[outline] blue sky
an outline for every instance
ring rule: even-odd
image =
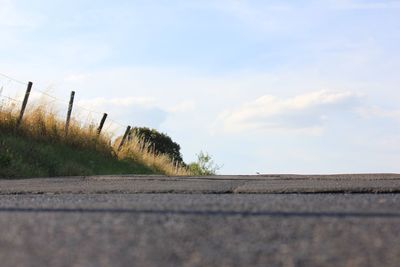
[[[200,150],[208,151],[222,167],[220,173],[329,173],[352,172],[399,172],[400,146],[400,74],[400,1],[344,0],[309,1],[243,1],[237,0],[191,1],[19,1],[0,0],[0,71],[22,80],[32,80],[37,88],[67,100],[70,89],[77,90],[77,100],[80,105],[109,113],[111,117],[123,124],[150,126],[167,133],[181,145],[184,159],[190,162]]]

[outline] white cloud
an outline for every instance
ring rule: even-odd
[[[167,107],[167,112],[168,111],[172,113],[176,113],[192,111],[194,110],[196,106],[195,102],[190,100],[186,100],[176,104],[177,105],[172,106],[168,108]]]
[[[88,75],[78,73],[76,74],[71,74],[67,76],[64,80],[66,82],[79,82],[83,81],[88,78]]]
[[[361,107],[357,109],[358,114],[362,116],[364,118],[389,118],[393,119],[400,120],[400,110],[398,109],[386,109],[376,106],[372,106],[370,107]]]
[[[332,112],[340,112],[348,110],[358,105],[360,95],[352,92],[337,92],[323,90],[296,96],[292,98],[283,99],[270,95],[265,95],[260,97],[253,101],[244,104],[237,109],[224,111],[219,117],[216,124],[226,132],[241,132],[249,130],[254,131],[267,131],[274,130],[293,131],[310,134],[320,134],[322,131],[323,122],[327,120]]]
[[[91,99],[81,100],[77,102],[78,105],[94,109],[97,109],[107,107],[119,108],[128,109],[133,107],[136,108],[158,108],[167,112],[172,113],[176,113],[192,111],[194,110],[196,106],[194,101],[190,100],[185,100],[178,103],[174,105],[165,107],[157,103],[156,99],[151,97],[130,97],[106,98],[100,97],[102,98],[95,98]]]
[[[81,111],[86,112],[91,110],[98,114],[102,114],[102,112],[110,112],[109,114],[113,119],[115,118],[122,123],[128,124],[133,123],[137,126],[142,126],[158,128],[166,121],[168,117],[181,114],[186,114],[193,111],[195,108],[195,104],[193,101],[185,100],[174,105],[158,102],[156,98],[148,97],[118,97],[116,98],[96,98],[77,101],[77,109]]]
[[[110,99],[102,98],[97,98],[86,100],[80,100],[78,103],[79,105],[95,109],[106,106],[123,107],[130,107],[134,106],[147,107],[153,107],[155,102],[153,98],[139,97],[126,97],[124,98],[108,98]]]
[[[154,99],[149,97],[116,97],[114,98],[96,98],[77,101],[77,105],[75,107],[75,113],[78,113],[80,117],[85,117],[85,113],[91,116],[93,112],[98,115],[105,112],[109,115],[109,119],[106,120],[112,123],[116,123],[120,126],[126,125],[137,126],[143,126],[155,128],[158,128],[160,124],[164,122],[168,114],[165,110],[159,107]],[[99,121],[100,117],[99,116],[95,121]]]

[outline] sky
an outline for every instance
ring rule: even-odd
[[[78,105],[108,114],[122,125],[147,126],[166,133],[179,143],[185,162],[193,161],[200,151],[207,151],[221,168],[220,174],[291,173],[331,173],[400,172],[400,1],[392,0],[256,1],[234,0],[118,0],[114,1],[56,0],[0,0],[0,72],[22,81],[32,81],[37,89],[66,100],[71,90],[75,90]]]

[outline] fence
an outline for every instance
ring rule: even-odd
[[[65,134],[68,135],[68,131],[71,120],[83,126],[88,125],[97,125],[97,135],[106,132],[111,136],[123,136],[120,142],[118,150],[120,150],[129,134],[131,126],[122,124],[111,118],[107,113],[96,111],[78,104],[74,103],[75,97],[75,91],[71,91],[69,101],[63,100],[35,87],[35,84],[31,82],[24,82],[16,79],[8,75],[0,73],[0,111],[2,111],[5,106],[11,106],[18,109],[17,128],[22,121],[25,113],[25,112],[41,103],[45,103],[49,108],[44,112],[51,112],[59,119],[63,121],[65,120]],[[78,118],[85,118],[84,122]]]

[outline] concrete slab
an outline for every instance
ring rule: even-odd
[[[340,175],[268,175],[246,176],[221,176],[187,177],[145,176],[101,176],[79,177],[43,178],[0,180],[0,194],[55,193],[72,193],[76,194],[85,193],[198,193],[209,194],[232,193],[320,193],[327,192],[350,193],[387,193],[400,192],[400,174],[342,174]]]

